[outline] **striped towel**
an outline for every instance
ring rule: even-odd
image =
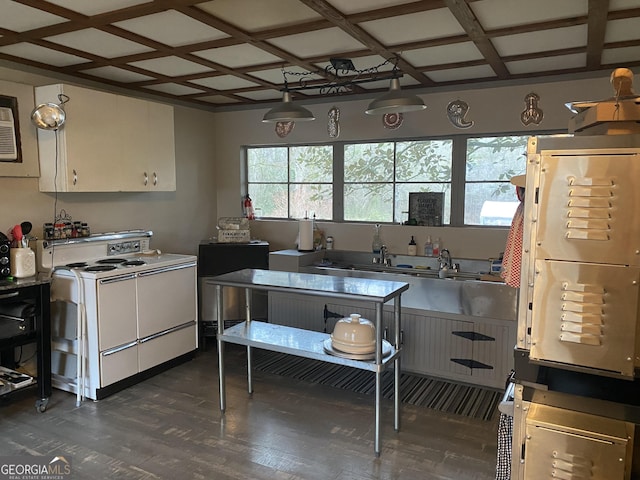
[[[521,201],[517,208],[512,221],[510,230],[507,238],[507,242],[503,259],[501,275],[506,284],[517,289],[520,285],[521,266],[523,238],[524,216],[524,203]]]

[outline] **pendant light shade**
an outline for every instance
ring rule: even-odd
[[[415,95],[405,94],[400,90],[399,78],[392,78],[389,91],[370,103],[365,113],[370,115],[416,111],[423,110],[427,108],[421,98]]]
[[[312,112],[302,106],[296,105],[291,101],[291,96],[290,92],[286,91],[283,94],[283,101],[278,105],[267,112],[264,116],[262,122],[272,123],[283,122],[295,122],[312,121],[316,119]]]

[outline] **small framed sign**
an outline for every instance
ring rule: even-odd
[[[428,226],[442,226],[444,203],[444,193],[440,192],[414,192],[409,194],[409,219],[415,219],[417,225]]]

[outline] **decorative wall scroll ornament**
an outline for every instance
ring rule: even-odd
[[[524,98],[526,106],[525,110],[521,114],[521,123],[525,126],[532,124],[539,125],[543,118],[543,111],[538,106],[538,102],[541,98],[535,93],[532,92],[528,94]]]
[[[403,121],[403,113],[387,113],[382,116],[383,122],[383,126],[388,129],[398,129],[402,125]]]
[[[283,138],[287,136],[293,129],[295,125],[295,122],[291,121],[287,122],[277,122],[276,125],[275,130],[277,135],[281,138]]]
[[[465,120],[464,116],[465,117],[469,110],[469,107],[467,103],[461,100],[457,100],[449,103],[447,107],[447,114],[450,121],[455,127],[463,129],[469,128],[473,126],[475,122]]]
[[[333,138],[337,138],[339,136],[340,132],[339,117],[340,119],[340,111],[337,106],[333,106],[328,112],[328,123],[327,128],[329,137]]]

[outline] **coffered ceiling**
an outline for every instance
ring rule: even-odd
[[[32,67],[64,75],[172,99],[205,108],[279,101],[286,77],[290,86],[304,77],[310,86],[336,77],[326,70],[331,58],[350,58],[361,78],[371,77],[373,66],[384,72],[394,68],[387,60],[396,58],[403,90],[418,88],[425,92],[434,87],[606,71],[619,67],[640,70],[640,0],[212,0],[92,0],[0,0],[0,62],[15,68]],[[387,90],[388,79],[359,84],[345,95]],[[295,99],[312,98],[326,94],[318,89],[295,91]],[[341,74],[348,79],[358,73],[352,70]]]

